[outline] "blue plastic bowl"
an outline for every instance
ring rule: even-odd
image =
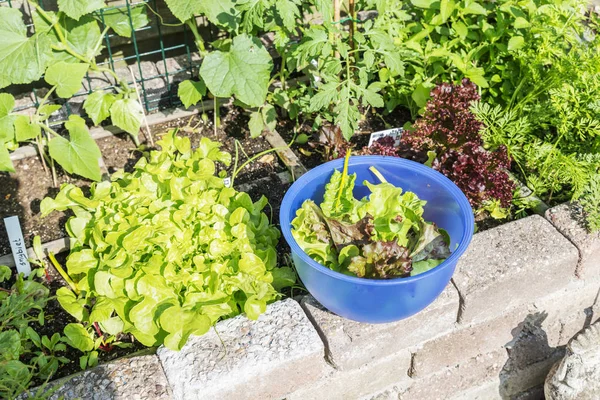
[[[343,168],[343,158],[316,167],[299,178],[286,193],[280,209],[280,221],[282,232],[291,249],[293,259],[300,278],[310,293],[325,307],[336,314],[355,321],[370,323],[386,323],[406,318],[422,310],[434,301],[446,287],[453,274],[458,260],[468,247],[474,231],[474,221],[472,209],[466,197],[456,185],[437,171],[415,162],[395,157],[373,156],[356,156],[349,159],[349,174],[358,173],[354,195],[359,199],[371,193],[362,182],[380,183],[368,168],[374,165],[388,181],[406,191],[411,191],[427,202],[424,213],[425,220],[435,223],[449,233],[451,240],[450,248],[454,250],[448,259],[438,266],[426,272],[413,277],[378,280],[353,277],[336,272],[316,262],[305,253],[296,242],[291,233],[291,222],[304,201],[310,198],[319,205],[323,199],[324,189],[334,170]]]

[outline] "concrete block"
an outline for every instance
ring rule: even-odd
[[[445,400],[461,393],[493,378],[498,376],[506,360],[506,350],[500,350],[485,355],[481,355],[472,358],[458,365],[419,379],[415,379],[412,385],[398,393],[398,399],[403,400]]]
[[[305,296],[301,303],[307,314],[314,323],[325,344],[328,361],[337,368],[343,370],[357,368],[366,363],[416,345],[444,334],[452,330],[455,324],[459,303],[458,295],[454,286],[450,285],[442,293],[439,298],[423,311],[407,319],[393,323],[383,324],[371,324],[361,323],[345,319],[332,313],[319,304],[312,296]]]
[[[48,389],[59,386],[49,399],[54,400],[61,398],[66,400],[77,399],[102,400],[161,400],[171,399],[171,392],[164,373],[158,359],[155,355],[142,356],[120,359],[107,364],[103,364],[74,376],[58,380],[51,383]],[[34,388],[31,393],[36,393]]]
[[[583,279],[600,280],[600,232],[593,233],[589,233],[585,226],[581,207],[574,204],[565,203],[550,209],[546,212],[546,218],[566,237],[576,246],[580,253],[580,257],[579,262],[575,271],[576,276]]]
[[[216,326],[216,333],[213,329],[203,336],[192,336],[179,353],[162,347],[157,352],[172,390],[175,399],[271,399],[280,398],[300,387],[310,385],[319,378],[327,366],[324,360],[324,346],[319,336],[297,302],[291,299],[287,299],[269,305],[266,312],[255,321],[248,320],[244,315],[220,322]]]
[[[548,315],[542,326],[548,337],[548,342],[550,346],[555,347],[564,345],[577,333],[585,327],[589,326],[594,321],[594,313],[593,306],[598,300],[600,289],[600,282],[586,281],[574,279],[564,288],[554,293],[551,293],[535,302],[533,306],[538,310]]]
[[[465,323],[471,323],[493,318],[503,314],[516,306],[530,304],[535,300],[559,289],[567,284],[578,262],[578,250],[544,218],[535,215],[476,234],[471,245],[459,262],[457,271],[454,275],[453,280],[463,301],[459,321]]]
[[[412,355],[406,350],[387,357],[380,358],[358,368],[350,370],[339,370],[329,367],[322,375],[319,381],[286,396],[286,400],[320,400],[324,399],[331,400],[338,400],[359,399],[381,390],[392,385],[397,389],[409,385],[412,381],[408,375]]]
[[[421,378],[438,372],[442,370],[455,367],[466,361],[479,355],[500,351],[506,352],[504,346],[513,340],[520,330],[521,325],[528,315],[528,307],[522,307],[495,319],[486,321],[479,324],[461,327],[446,335],[425,343],[414,353],[412,376],[416,378]]]

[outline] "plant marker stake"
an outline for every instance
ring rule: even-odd
[[[15,264],[19,273],[23,273],[27,277],[31,272],[31,266],[28,260],[28,257],[18,216],[12,216],[10,217],[4,218],[5,227],[8,235]]]

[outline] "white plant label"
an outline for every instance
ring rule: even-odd
[[[392,129],[375,132],[372,133],[369,140],[368,147],[369,147],[376,141],[381,138],[386,137],[390,137],[394,138],[395,142],[395,146],[399,146],[401,137],[404,129],[402,128],[394,128]]]
[[[18,216],[4,218],[4,220],[6,229],[10,243],[13,256],[18,273],[23,273],[27,277],[31,272],[31,267],[28,258],[27,251],[24,240]]]
[[[227,177],[223,179],[223,183],[225,187],[231,187],[231,178],[229,177]]]

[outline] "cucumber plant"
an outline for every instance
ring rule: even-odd
[[[0,89],[15,84],[28,84],[43,78],[49,89],[32,115],[22,115],[14,112],[15,100],[10,93],[0,93],[0,171],[15,171],[8,152],[17,149],[20,143],[31,142],[37,146],[45,168],[48,163],[56,183],[55,161],[66,171],[97,181],[102,177],[98,161],[100,150],[92,138],[84,120],[72,115],[65,124],[68,138],[57,132],[49,121],[52,114],[62,106],[50,103],[51,95],[64,99],[69,99],[81,90],[84,77],[89,73],[108,74],[116,83],[115,93],[99,90],[90,94],[85,101],[83,107],[96,126],[110,116],[112,123],[130,134],[137,144],[137,137],[144,114],[134,89],[111,69],[99,65],[97,58],[102,52],[102,42],[109,31],[125,37],[131,36],[131,28],[137,29],[149,23],[142,6],[131,9],[131,22],[129,15],[118,10],[108,10],[101,18],[94,13],[106,6],[104,1],[58,1],[58,12],[46,11],[36,1],[30,0],[34,34],[29,34],[21,10],[0,6],[0,72]]]

